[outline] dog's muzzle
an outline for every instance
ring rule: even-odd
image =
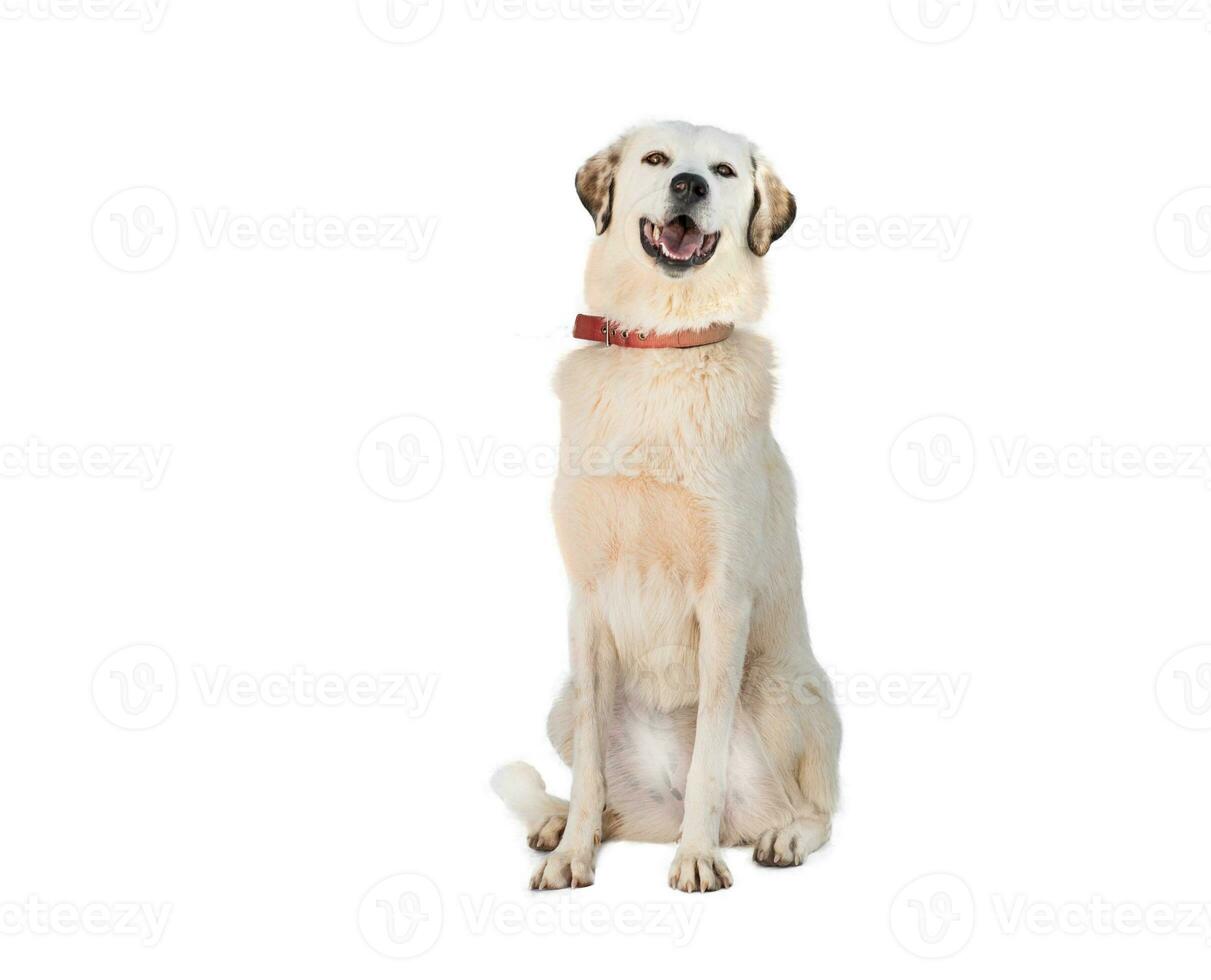
[[[720,237],[718,232],[705,233],[688,214],[680,214],[661,224],[646,218],[640,219],[640,238],[645,253],[656,260],[658,264],[671,268],[689,268],[705,264],[713,255]]]

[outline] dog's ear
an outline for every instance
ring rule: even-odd
[[[596,234],[601,235],[608,229],[612,215],[615,179],[622,156],[624,139],[620,139],[610,146],[590,157],[577,172],[575,181],[577,193],[581,202],[594,219]]]
[[[752,162],[755,185],[754,197],[748,232],[748,244],[753,253],[761,257],[767,253],[772,243],[778,239],[789,229],[795,218],[797,209],[794,196],[781,181],[761,154],[754,151]]]

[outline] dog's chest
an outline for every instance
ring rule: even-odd
[[[558,479],[553,508],[558,537],[571,582],[588,596],[610,636],[627,688],[639,702],[665,711],[692,702],[697,686],[698,633],[695,601],[715,573],[717,560],[716,520],[708,500],[682,483],[666,478],[680,464],[675,456],[665,458],[660,447],[644,442],[639,433],[621,423],[612,428],[618,439],[596,462],[570,466]]]
[[[555,382],[562,404],[561,472],[556,485],[553,510],[560,545],[572,585],[593,603],[610,631],[629,682],[644,688],[644,701],[666,707],[679,703],[696,688],[696,600],[718,572],[724,546],[719,538],[723,503],[737,504],[735,472],[750,470],[748,451],[767,429],[770,388],[766,346],[754,338],[735,339],[700,351],[581,351],[566,359]]]
[[[557,384],[563,403],[561,467],[554,500],[554,516],[567,568],[574,583],[599,590],[609,582],[620,589],[625,583],[658,593],[669,588],[700,589],[710,574],[715,549],[712,531],[715,523],[708,499],[702,492],[703,453],[712,453],[699,434],[703,420],[700,401],[711,387],[703,382],[687,383],[684,369],[661,374],[645,355],[664,352],[598,351],[583,352],[607,356],[568,359]]]
[[[694,600],[713,574],[716,550],[709,510],[687,489],[648,478],[615,477],[561,477],[555,500],[555,523],[568,571],[574,585],[590,596],[598,615],[607,627],[627,684],[644,704],[670,709],[691,700],[697,685],[696,656],[698,637]]]

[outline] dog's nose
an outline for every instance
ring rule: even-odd
[[[680,203],[688,205],[697,203],[706,198],[709,191],[709,187],[705,179],[699,175],[687,172],[683,172],[673,177],[670,186],[673,198]]]

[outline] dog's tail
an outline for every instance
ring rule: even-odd
[[[491,786],[510,810],[532,830],[539,827],[551,817],[566,816],[569,810],[568,802],[547,793],[544,781],[535,768],[523,762],[513,762],[499,769],[492,778]]]

